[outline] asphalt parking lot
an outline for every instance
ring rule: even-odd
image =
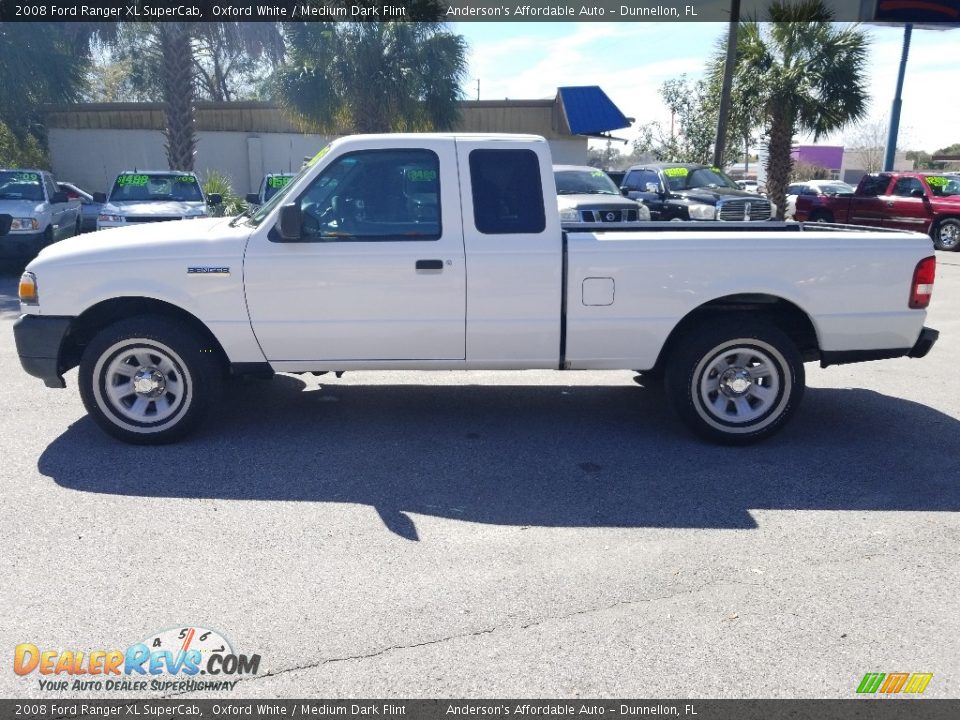
[[[83,413],[72,370],[66,391],[49,390],[20,370],[10,327],[18,312],[15,274],[0,275],[0,600],[1,697],[57,697],[39,690],[37,675],[18,677],[9,664],[17,643],[82,650],[124,648],[165,628],[194,625],[220,630],[239,652],[261,655],[260,672],[223,697],[852,697],[865,672],[933,672],[925,696],[960,696],[960,272],[960,254],[942,254],[928,324],[941,330],[940,342],[926,359],[888,361],[826,369],[807,365],[809,389],[798,415],[781,435],[759,446],[739,449],[712,446],[691,438],[671,416],[657,391],[634,384],[630,372],[370,373],[238,383],[199,435],[180,445],[159,448],[129,447],[105,437]]]

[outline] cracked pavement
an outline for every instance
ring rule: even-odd
[[[17,643],[82,650],[125,648],[164,628],[194,625],[222,631],[238,652],[261,655],[260,671],[220,697],[852,697],[865,671],[933,672],[926,696],[960,696],[960,561],[960,372],[960,254],[941,254],[929,324],[942,332],[928,359],[886,361],[823,370],[807,365],[809,391],[793,423],[770,442],[744,449],[714,447],[693,439],[672,419],[657,390],[637,386],[629,372],[367,373],[235,383],[204,429],[189,442],[164,448],[129,448],[104,437],[84,415],[71,370],[66,391],[48,390],[21,371],[12,344],[16,275],[0,273],[0,530],[5,551],[0,556],[0,648],[9,660]],[[0,672],[1,697],[44,697],[35,676],[17,678],[8,663]]]

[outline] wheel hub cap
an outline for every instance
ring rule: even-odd
[[[164,393],[166,388],[166,382],[164,376],[157,368],[151,367],[141,367],[137,371],[133,379],[133,385],[135,392],[139,395],[153,398],[158,397]]]
[[[742,367],[732,367],[724,371],[721,376],[719,385],[721,392],[728,397],[738,397],[743,395],[748,392],[754,382],[748,370]]]

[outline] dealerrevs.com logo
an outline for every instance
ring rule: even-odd
[[[196,626],[186,626],[164,630],[124,649],[102,649],[86,650],[42,648],[33,643],[21,643],[15,647],[13,669],[18,676],[36,677],[40,689],[46,691],[108,691],[112,692],[161,691],[232,690],[241,677],[254,675],[259,671],[260,654],[236,654],[231,643],[219,632]]]

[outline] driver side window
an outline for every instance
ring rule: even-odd
[[[306,240],[337,241],[383,241],[438,240],[441,235],[439,160],[436,154],[427,149],[361,151],[347,154],[337,159],[318,176],[300,198],[302,219],[301,236]]]

